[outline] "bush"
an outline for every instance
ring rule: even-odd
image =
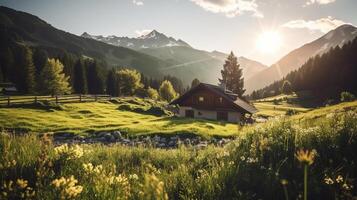
[[[292,109],[288,109],[286,112],[287,117],[288,116],[291,116],[297,114],[298,112],[296,110]]]
[[[340,97],[341,102],[346,102],[353,101],[355,98],[355,96],[351,93],[344,91],[346,92],[342,92],[341,95],[341,99]]]

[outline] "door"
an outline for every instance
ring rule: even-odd
[[[228,121],[228,112],[218,111],[217,114],[217,120],[220,121]]]
[[[185,110],[185,117],[194,118],[194,110]]]

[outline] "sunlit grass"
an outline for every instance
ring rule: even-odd
[[[62,110],[46,110],[27,108],[0,108],[0,127],[8,129],[12,129],[25,130],[33,132],[56,132],[60,131],[78,133],[86,133],[94,131],[116,130],[120,130],[132,135],[143,134],[175,134],[184,133],[200,135],[204,137],[216,135],[219,136],[229,136],[237,134],[238,126],[235,124],[204,120],[184,119],[171,116],[165,116],[159,117],[147,114],[142,114],[128,111],[118,110],[118,104],[107,102],[92,102],[88,103],[70,103],[61,105]]]

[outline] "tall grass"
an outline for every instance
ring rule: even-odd
[[[357,158],[357,114],[353,111],[328,116],[319,121],[294,121],[287,119],[280,119],[244,129],[234,142],[224,148],[210,146],[206,149],[200,150],[190,147],[181,147],[177,149],[170,150],[136,147],[94,145],[66,146],[54,147],[48,138],[31,135],[19,136],[13,136],[3,133],[0,137],[0,161],[1,165],[0,174],[0,199],[134,199],[293,199],[302,199],[304,195],[304,186],[306,186],[306,199],[349,199],[356,198]],[[296,152],[301,149],[308,151],[316,150],[313,163],[309,165],[307,177],[303,174],[305,164],[296,158]]]

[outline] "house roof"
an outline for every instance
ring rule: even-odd
[[[239,98],[237,94],[235,94],[231,91],[222,89],[221,87],[215,85],[204,83],[200,83],[200,84],[193,88],[192,88],[181,96],[170,103],[170,105],[180,104],[182,101],[199,89],[204,88],[205,88],[211,91],[224,98],[228,101],[230,102],[238,108],[242,109],[247,112],[252,114],[258,111],[257,110],[253,105],[252,105]]]

